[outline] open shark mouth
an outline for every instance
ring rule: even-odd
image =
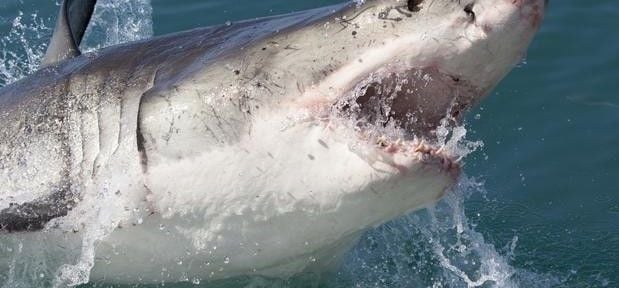
[[[401,129],[402,135],[405,139],[412,140],[415,136],[423,138],[430,138],[445,119],[459,122],[467,109],[471,106],[473,101],[481,93],[474,86],[457,76],[446,74],[433,67],[415,68],[400,73],[384,69],[372,74],[354,87],[348,96],[336,103],[336,108],[348,117],[356,119],[356,124],[360,129],[373,128],[385,128],[389,127]]]
[[[458,76],[440,71],[437,67],[426,67],[409,69],[402,72],[392,68],[383,68],[371,74],[361,81],[333,106],[336,114],[341,118],[346,119],[354,128],[362,141],[370,143],[386,153],[393,154],[399,153],[419,160],[424,163],[438,164],[442,169],[458,174],[459,170],[457,155],[451,155],[438,140],[437,127],[454,127],[459,125],[465,113],[482,92],[469,82]]]

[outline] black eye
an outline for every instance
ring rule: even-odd
[[[465,6],[464,11],[471,20],[473,22],[475,21],[476,17],[474,10],[473,12],[474,3],[470,3]]]
[[[420,4],[421,5],[423,1],[424,0],[408,0],[407,7],[409,11],[413,12],[417,12],[421,10]]]

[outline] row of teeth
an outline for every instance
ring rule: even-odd
[[[414,153],[421,161],[426,160],[428,156],[440,159],[441,162],[444,168],[450,169],[454,167],[459,166],[463,157],[455,159],[446,151],[446,146],[442,145],[439,149],[434,145],[430,144],[424,140],[416,137],[412,140],[406,140],[399,138],[394,141],[385,135],[376,138],[374,142],[378,147],[387,150],[394,149],[400,149]],[[370,140],[373,138],[370,133],[362,132],[361,139]]]
[[[381,136],[376,140],[376,144],[381,147],[387,147],[391,144],[393,144],[397,146],[401,146],[403,142],[404,141],[400,138],[397,139],[394,143],[390,143],[387,137],[385,136]]]
[[[393,146],[403,147],[407,141],[406,146],[415,147],[414,152],[419,152],[428,154],[430,153],[441,154],[444,150],[444,146],[439,149],[435,149],[432,145],[428,144],[423,140],[419,140],[416,136],[413,140],[403,140],[401,137],[394,141],[391,141],[388,137],[383,135],[383,136],[377,138],[375,142],[378,146],[383,148]]]
[[[427,155],[440,158],[444,165],[448,168],[457,165],[461,162],[462,158],[454,159],[445,153],[445,147],[444,145],[437,149],[431,145],[422,140],[421,141],[416,138],[409,144],[415,148],[411,150],[414,151],[412,152],[421,154],[422,157]],[[376,145],[382,148],[394,147],[398,147],[400,148],[404,146],[404,140],[398,138],[395,142],[391,142],[386,136],[382,136],[376,139]]]

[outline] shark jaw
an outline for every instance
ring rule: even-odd
[[[339,130],[337,139],[355,147],[365,147],[366,154],[361,156],[371,162],[381,161],[400,177],[406,175],[410,169],[419,165],[430,167],[448,176],[453,185],[461,172],[460,161],[462,155],[455,154],[438,141],[436,131],[439,126],[446,128],[453,127],[460,124],[462,116],[482,91],[456,76],[446,74],[434,67],[408,69],[401,72],[395,67],[390,65],[376,70],[360,81],[333,102],[304,103],[308,109],[308,121],[314,121],[328,130]]]

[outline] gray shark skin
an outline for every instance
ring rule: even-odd
[[[108,48],[89,54],[73,53],[0,91],[0,242],[9,238],[39,245],[73,246],[94,231],[99,235],[92,253],[81,253],[88,277],[116,283],[158,283],[193,277],[219,279],[243,275],[259,275],[284,278],[306,271],[334,265],[363,231],[438,201],[456,182],[460,171],[457,157],[439,142],[439,127],[457,125],[467,110],[490,92],[521,58],[542,21],[545,3],[541,0],[418,1],[376,0],[361,4],[347,3],[291,14],[199,29]],[[115,265],[101,264],[101,257]]]
[[[1,135],[0,166],[7,178],[4,182],[18,187],[4,187],[3,195],[10,195],[16,191],[23,191],[28,194],[46,196],[23,204],[12,203],[0,213],[0,229],[10,231],[39,230],[51,219],[66,215],[67,209],[79,200],[79,194],[74,185],[96,174],[97,167],[103,165],[102,153],[111,154],[117,147],[121,139],[103,139],[109,136],[120,138],[124,136],[132,139],[137,148],[144,145],[138,129],[138,117],[140,101],[156,93],[163,93],[183,80],[183,75],[195,73],[208,63],[226,57],[226,53],[282,30],[302,26],[327,16],[338,6],[319,10],[234,24],[236,25],[203,28],[146,41],[106,49],[93,55],[84,55],[55,67],[42,69],[30,77],[4,88],[0,97],[0,122],[13,124],[2,127]],[[38,161],[39,155],[46,155],[43,163],[34,171],[20,175],[24,165]],[[136,161],[146,163],[145,155],[137,155],[132,155]],[[98,155],[86,155],[89,149],[99,149]],[[226,78],[239,77],[232,70]],[[33,154],[37,147],[42,148],[41,154]],[[91,156],[87,163],[83,156]],[[31,188],[28,182],[37,183]],[[14,180],[13,176],[23,177]],[[128,81],[133,83],[127,88]]]

